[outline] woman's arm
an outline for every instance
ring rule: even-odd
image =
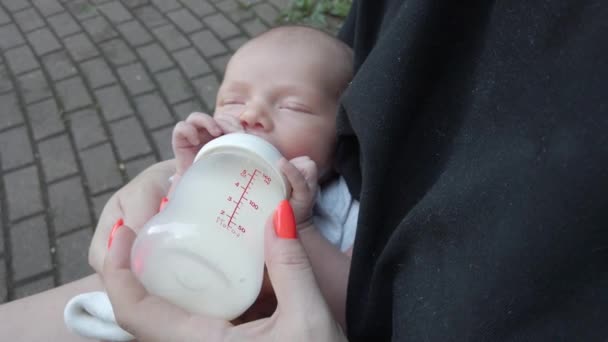
[[[103,291],[103,286],[97,273],[79,280],[24,298],[0,305],[0,341],[22,341],[26,342],[47,341],[63,341],[68,342],[75,341],[91,341],[69,331],[64,323],[63,312],[66,304],[71,298],[84,292],[97,291]]]

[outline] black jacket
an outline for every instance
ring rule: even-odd
[[[346,307],[350,341],[367,341],[371,338],[416,341],[493,341],[516,340],[547,341],[598,341],[608,339],[608,3],[604,1],[566,0],[525,1],[355,0],[340,37],[355,49],[356,76],[343,97],[338,120],[338,149],[336,166],[361,204]]]

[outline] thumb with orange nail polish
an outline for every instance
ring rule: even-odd
[[[279,204],[274,214],[273,219],[274,228],[276,233],[279,238],[288,239],[296,239],[297,237],[295,218],[293,210],[288,200],[282,200]]]

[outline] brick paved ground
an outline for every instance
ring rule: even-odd
[[[249,38],[273,25],[276,17],[288,0],[130,0],[119,1],[97,0],[0,0],[0,232],[0,303],[35,293],[70,281],[92,272],[86,261],[87,249],[98,214],[111,194],[141,170],[152,163],[171,157],[170,136],[173,124],[194,110],[210,111],[218,84],[229,56]]]

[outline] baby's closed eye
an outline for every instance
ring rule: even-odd
[[[313,113],[312,109],[308,106],[301,103],[295,102],[284,102],[286,103],[282,103],[279,105],[279,109],[284,109],[292,111],[307,113]]]

